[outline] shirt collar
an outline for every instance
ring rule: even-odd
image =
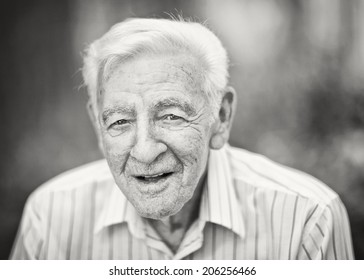
[[[229,229],[236,233],[242,238],[244,238],[245,232],[242,212],[237,197],[235,189],[229,161],[226,150],[228,145],[219,150],[210,150],[210,156],[209,156],[207,185],[203,191],[200,208],[200,220],[217,224]]]
[[[208,166],[208,175],[202,195],[200,209],[199,219],[204,222],[211,222],[222,226],[231,230],[243,238],[245,233],[242,213],[237,198],[225,145],[221,150],[210,150]],[[130,232],[136,237],[141,238],[145,238],[145,226],[144,222],[135,209],[118,188],[114,182],[109,188],[100,188],[100,192],[99,197],[101,205],[101,209],[99,217],[96,221],[94,233],[96,233],[106,227],[120,223],[127,222]],[[105,197],[107,197],[108,203],[105,203]]]

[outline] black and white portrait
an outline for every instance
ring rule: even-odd
[[[8,1],[3,9],[2,80],[2,153],[0,201],[2,231],[0,251],[2,259],[62,259],[187,260],[349,260],[363,258],[364,180],[364,90],[364,3],[360,1],[290,1],[234,1],[114,1],[39,1],[21,5]]]

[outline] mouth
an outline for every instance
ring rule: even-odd
[[[175,172],[160,172],[162,173],[146,174],[142,174],[134,175],[133,177],[136,182],[136,186],[140,193],[151,196],[153,196],[157,195],[167,189],[170,185],[170,178],[174,177]]]
[[[144,175],[133,176],[139,181],[145,183],[155,183],[168,178],[169,177],[174,173],[172,172],[166,172],[164,173],[160,173],[148,175]]]

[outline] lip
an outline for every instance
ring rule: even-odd
[[[137,187],[141,193],[145,194],[154,195],[159,193],[165,190],[168,186],[169,185],[167,181],[175,175],[175,172],[160,172],[152,174],[134,175],[132,176],[136,183]]]
[[[174,173],[173,171],[162,171],[164,172],[160,172],[148,173],[150,174],[144,173],[137,174],[131,175],[134,177],[141,180],[146,179],[144,180],[152,179],[156,178],[156,179],[160,178],[167,177]]]

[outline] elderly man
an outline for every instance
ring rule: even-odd
[[[228,63],[226,52],[215,35],[205,27],[197,23],[159,19],[130,19],[116,25],[100,39],[91,44],[85,56],[83,74],[90,98],[88,109],[98,137],[99,145],[106,159],[77,168],[57,177],[36,190],[28,200],[12,255],[14,259],[347,259],[353,258],[349,225],[345,209],[337,194],[320,182],[308,175],[273,162],[262,156],[240,149],[230,147],[227,143],[235,108],[236,98],[234,90],[227,85]]]

